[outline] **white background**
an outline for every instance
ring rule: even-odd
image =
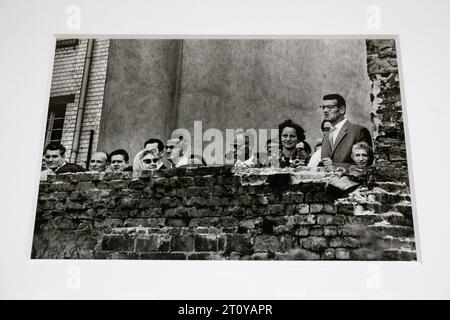
[[[49,298],[70,299],[74,298],[227,299],[402,298],[450,298],[450,252],[449,248],[450,212],[449,164],[450,72],[450,1],[367,1],[363,0],[319,1],[248,1],[240,0],[216,1],[148,1],[64,1],[48,1],[0,0],[0,166],[2,170],[0,182],[0,298]],[[400,40],[403,94],[409,138],[409,165],[414,177],[416,200],[415,228],[420,246],[421,262],[316,262],[292,261],[288,262],[192,261],[33,261],[29,259],[31,248],[41,156],[50,88],[55,34],[91,37],[128,37],[208,35],[274,36],[315,35],[399,35]],[[68,29],[66,8],[71,5],[78,5],[81,10],[81,29]],[[381,11],[379,29],[373,29],[367,7],[377,5]]]

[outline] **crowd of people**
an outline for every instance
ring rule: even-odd
[[[374,160],[371,134],[367,128],[350,122],[345,117],[347,105],[344,98],[337,94],[324,95],[321,107],[323,114],[323,120],[321,126],[323,137],[316,142],[314,151],[306,141],[305,130],[297,123],[289,119],[281,123],[278,127],[278,139],[269,139],[266,144],[265,156],[253,151],[253,147],[249,137],[242,133],[238,135],[243,139],[236,138],[231,151],[224,156],[228,159],[232,159],[235,166],[242,167],[256,167],[269,166],[282,168],[304,166],[312,167],[325,166],[344,166],[355,165],[362,168],[370,167]],[[176,168],[189,165],[201,166],[207,165],[203,157],[186,153],[187,147],[183,137],[167,140],[165,146],[161,140],[154,138],[147,140],[144,144],[144,149],[137,153],[132,162],[127,151],[123,149],[117,149],[108,154],[103,151],[98,151],[93,154],[89,161],[88,171],[105,172],[133,172],[133,176],[140,176],[143,170],[162,170],[168,168]],[[48,174],[56,174],[87,171],[82,166],[67,162],[65,158],[66,148],[58,143],[49,143],[44,150],[41,179],[45,179]]]

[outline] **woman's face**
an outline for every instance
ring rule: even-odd
[[[158,163],[160,160],[156,155],[152,153],[147,153],[142,159],[142,161],[144,169],[153,170],[157,168]]]
[[[298,137],[294,128],[290,127],[286,127],[282,130],[281,139],[282,145],[284,149],[291,149],[295,148],[297,143],[298,143]]]

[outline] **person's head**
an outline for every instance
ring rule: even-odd
[[[105,171],[108,161],[109,156],[106,152],[100,151],[99,152],[95,152],[92,156],[89,163],[89,167],[91,171],[94,171],[101,172]]]
[[[50,143],[45,147],[44,152],[44,159],[48,168],[54,170],[56,169],[64,163],[64,157],[66,149],[64,146],[58,143]]]
[[[129,155],[128,154],[125,150],[121,149],[118,149],[111,152],[110,157],[111,168],[113,172],[120,172],[127,167],[129,159]]]
[[[372,165],[374,158],[373,154],[373,150],[371,146],[365,142],[361,142],[354,145],[353,144],[352,151],[352,158],[356,165],[360,167],[367,167],[371,165]]]
[[[162,162],[161,158],[159,156],[159,152],[155,152],[155,150],[145,150],[142,154],[141,160],[143,168],[144,169],[149,170],[153,170],[157,169],[161,166]]]
[[[321,130],[324,135],[330,130],[332,126],[330,122],[325,120],[323,120],[321,124]]]
[[[346,111],[346,104],[345,100],[341,95],[337,94],[329,94],[324,96],[321,107],[323,111],[324,115],[324,120],[330,122],[333,126],[340,122],[340,121],[344,119]]]
[[[178,162],[181,157],[183,157],[184,153],[184,147],[182,139],[178,138],[179,139],[169,139],[166,144],[166,155],[168,160],[175,164]]]
[[[164,145],[162,141],[158,139],[151,138],[144,143],[144,149],[149,150],[156,150],[158,151],[161,155],[164,149]]]
[[[279,138],[283,149],[291,150],[296,148],[297,144],[304,141],[305,139],[304,129],[298,124],[294,122],[289,118],[279,125]]]

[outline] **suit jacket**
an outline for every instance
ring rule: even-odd
[[[82,167],[76,164],[70,163],[65,163],[65,164],[58,168],[55,172],[55,174],[70,173],[85,172],[85,169]]]
[[[325,135],[322,141],[321,158],[330,158],[334,164],[355,164],[351,157],[353,145],[360,142],[364,142],[368,143],[372,148],[373,146],[371,135],[368,129],[362,126],[352,123],[347,120],[342,127],[337,137],[334,145],[334,149],[332,149],[329,139],[329,132]]]

